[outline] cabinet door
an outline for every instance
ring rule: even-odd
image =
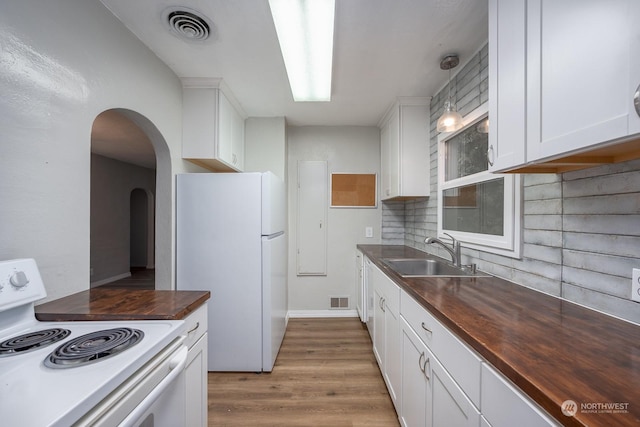
[[[232,105],[225,95],[220,91],[218,100],[219,104],[218,111],[219,111],[218,146],[217,154],[219,159],[230,165],[233,165],[233,130],[234,110]]]
[[[384,306],[384,299],[379,290],[375,285],[375,279],[374,281],[374,299],[373,332],[373,351],[382,373],[384,373],[384,366],[385,356],[384,352],[385,346],[385,329]],[[374,266],[373,271],[376,270]]]
[[[207,427],[208,389],[207,366],[207,341],[208,337],[206,332],[189,350],[185,371],[186,397],[186,426],[203,427]]]
[[[364,259],[364,279],[363,277],[364,284],[364,288],[366,292],[366,322],[368,331],[371,339],[373,340],[374,320],[374,308],[376,304],[376,300],[374,294],[371,276],[373,267],[371,262],[366,256]]]
[[[399,134],[398,163],[399,167],[398,179],[399,195],[417,197],[429,196],[430,186],[430,181],[429,128],[429,105],[400,105]]]
[[[630,74],[628,94],[634,94],[638,93],[638,98],[640,103],[640,73],[640,55],[636,54],[640,51],[640,25],[637,24],[640,17],[640,1],[630,1],[630,10],[627,17],[628,21],[627,27],[630,29],[630,62]],[[629,116],[629,134],[640,134],[640,112],[636,111],[633,99],[628,99],[629,108],[631,112]]]
[[[396,109],[391,116],[387,125],[389,134],[387,156],[386,163],[388,171],[389,189],[388,197],[391,198],[396,197],[400,195],[400,143],[399,139],[400,135],[400,117],[399,109]]]
[[[427,362],[425,370],[431,383],[431,400],[427,405],[430,409],[428,416],[431,422],[426,424],[436,427],[479,427],[480,423],[480,413],[435,357],[427,350]]]
[[[538,405],[534,403],[501,374],[483,363],[482,372],[482,404],[481,409],[483,416],[494,427],[510,427],[514,425],[521,427],[548,427],[557,425]]]
[[[364,307],[363,303],[364,299],[363,276],[363,255],[360,251],[356,251],[355,268],[355,275],[356,297],[356,306],[357,312],[361,322],[365,322]]]
[[[426,360],[426,347],[407,323],[400,317],[401,329],[401,345],[402,351],[401,358],[402,362],[401,367],[401,397],[400,406],[398,410],[400,421],[403,427],[420,427],[431,426],[431,424],[427,424],[427,409],[429,388],[429,384],[425,376],[423,371]]]
[[[395,109],[381,130],[381,184],[382,188],[381,197],[382,200],[393,198],[399,196],[399,111]]]
[[[232,109],[232,121],[231,160],[233,167],[241,171],[244,170],[244,136],[245,132],[244,125],[245,125],[243,117],[234,109]]]
[[[393,298],[385,297],[385,309],[384,313],[385,323],[385,345],[384,368],[384,373],[390,395],[394,404],[398,409],[398,400],[400,396],[401,378],[401,365],[402,361],[401,356],[401,341],[399,315],[398,307],[392,307],[386,303]],[[389,284],[394,287],[393,291],[400,292],[395,284],[391,283]]]
[[[496,171],[525,163],[526,113],[525,107],[526,79],[526,28],[524,24],[526,17],[526,0],[489,0],[489,114],[490,124],[488,158],[490,171]]]
[[[632,93],[629,93],[629,74],[631,53],[631,40],[628,14],[632,3],[638,0],[527,0],[527,33],[527,160],[532,161],[580,149],[627,135]],[[637,15],[633,24],[637,27]]]

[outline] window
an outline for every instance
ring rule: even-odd
[[[521,187],[519,174],[494,174],[489,172],[487,159],[488,139],[487,127],[488,121],[487,103],[465,117],[465,127],[454,133],[442,134],[438,136],[439,169],[438,186],[438,237],[444,237],[444,233],[450,234],[465,244],[464,246],[513,257],[520,257],[520,202]]]

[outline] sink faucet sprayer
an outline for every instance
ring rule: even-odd
[[[452,259],[452,263],[458,267],[461,267],[461,249],[460,242],[455,239],[454,237],[447,233],[442,233],[451,238],[452,242],[451,244],[451,248],[445,243],[441,240],[437,238],[431,237],[425,239],[425,244],[431,244],[436,243],[442,246],[446,250],[448,251]]]

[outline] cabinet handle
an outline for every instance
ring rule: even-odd
[[[431,332],[433,331],[428,328],[426,326],[424,322],[423,323],[422,321],[421,326],[426,332],[433,333]]]
[[[199,322],[197,322],[195,326],[196,327],[194,327],[190,330],[186,333],[189,334],[195,331],[199,328]]]
[[[427,357],[423,366],[422,371],[427,381],[430,381],[430,377],[428,373],[427,374],[428,369],[427,367],[428,365],[430,369],[430,359]]]
[[[381,298],[381,308],[383,312],[386,312],[385,308],[386,298]]]
[[[640,85],[639,85],[634,95],[633,102],[634,100],[634,105],[637,115],[640,116]]]
[[[490,166],[493,166],[494,164],[494,150],[492,145],[490,145],[488,150],[487,153],[487,159]]]
[[[425,354],[426,353],[422,352],[419,358],[418,364],[421,371],[424,375],[424,364],[422,363],[422,359],[425,358]]]

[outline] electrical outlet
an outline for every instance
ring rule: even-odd
[[[632,274],[632,292],[631,299],[634,301],[640,302],[640,268],[634,268]]]
[[[374,237],[373,236],[373,227],[368,226],[368,227],[365,228],[365,237],[370,238]]]

